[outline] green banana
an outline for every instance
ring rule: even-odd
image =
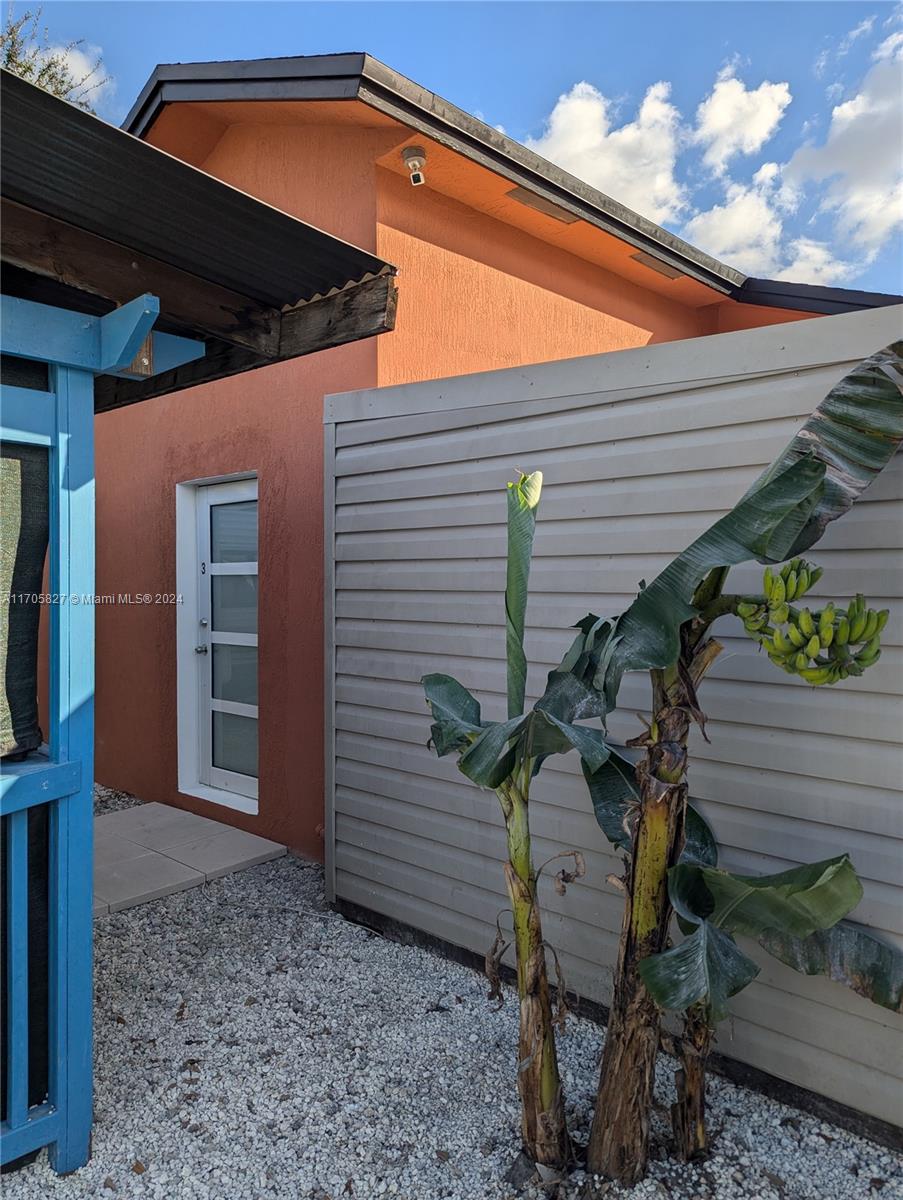
[[[810,582],[810,572],[804,564],[799,573],[795,593],[796,598],[802,597],[809,590]]]
[[[817,658],[821,650],[821,643],[817,634],[814,634],[809,640],[805,648],[805,651],[808,656],[813,659]]]
[[[835,637],[836,645],[842,647],[848,643],[850,632],[850,624],[847,616],[841,616],[838,623]]]
[[[786,593],[786,600],[792,600],[798,595],[798,576],[796,571],[791,570],[788,575],[785,581]]]
[[[775,577],[771,567],[766,567],[763,579],[763,589],[766,599],[770,599],[772,595],[775,581]]]
[[[853,644],[860,642],[865,629],[868,617],[864,611],[858,612],[855,618],[851,618],[849,640]]]
[[[784,579],[780,576],[773,580],[771,593],[769,597],[770,606],[777,606],[783,604],[787,596],[787,586]]]
[[[876,633],[863,647],[856,655],[857,661],[862,662],[864,659],[872,656],[878,652],[880,643],[880,634]]]
[[[805,644],[806,638],[798,625],[790,624],[787,629],[787,635],[791,643],[796,647],[801,647]]]
[[[834,670],[829,666],[818,667],[802,669],[798,672],[803,679],[813,685],[817,686],[831,682],[831,677]]]
[[[808,638],[814,634],[815,630],[815,624],[810,610],[807,608],[801,611],[797,622],[802,633]]]
[[[889,609],[885,609],[878,612],[877,631],[878,633],[882,632],[887,623],[889,616]]]
[[[881,653],[880,648],[871,655],[867,656],[863,654],[857,655],[855,661],[857,666],[861,668],[866,669],[872,666],[880,659]]]
[[[745,601],[738,604],[737,609],[737,614],[741,619],[745,619],[754,615],[761,606],[753,602]]]
[[[776,628],[773,637],[773,641],[776,653],[784,655],[788,655],[794,651],[794,644],[786,637],[781,629]]]
[[[869,610],[867,614],[866,624],[861,636],[861,641],[866,642],[870,641],[877,631],[878,615],[877,611]]]

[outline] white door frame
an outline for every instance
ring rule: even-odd
[[[258,646],[258,634],[225,634],[212,631],[210,607],[211,579],[214,575],[258,574],[258,563],[210,563],[210,509],[213,503],[230,503],[258,499],[257,477],[252,475],[200,479],[176,485],[176,547],[177,589],[182,599],[177,608],[178,751],[178,791],[255,816],[258,811],[258,779],[218,768],[212,765],[211,714],[214,710],[257,719],[258,707],[212,698],[212,645],[221,644]]]

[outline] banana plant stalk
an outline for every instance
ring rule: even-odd
[[[537,876],[533,865],[529,825],[529,782],[533,763],[527,759],[517,773],[497,789],[505,821],[508,855],[504,870],[513,918],[519,1004],[518,1083],[522,1113],[522,1139],[525,1150],[536,1162],[555,1167],[564,1167],[570,1155],[554,1033],[553,1018],[537,889]]]
[[[553,1017],[529,823],[530,784],[545,754],[571,748],[570,738],[585,739],[586,733],[539,713],[524,714],[527,666],[523,643],[530,562],[542,477],[538,471],[508,485],[508,550],[505,601],[508,720],[504,722],[482,722],[479,703],[457,681],[442,675],[424,676],[423,683],[433,716],[432,740],[438,755],[458,750],[460,769],[479,785],[493,789],[500,803],[506,829],[507,855],[504,871],[513,919],[519,1005],[519,1042],[517,1080],[521,1104],[523,1148],[533,1161],[553,1168],[565,1167],[571,1156],[555,1043]],[[486,960],[499,959],[505,948],[501,934]],[[492,994],[500,995],[494,982]]]
[[[636,768],[639,802],[625,884],[626,900],[596,1107],[588,1148],[589,1169],[629,1185],[640,1181],[645,1173],[656,1060],[660,1039],[660,1011],[638,972],[642,960],[665,949],[671,909],[668,891],[668,870],[677,863],[683,848],[687,801],[687,742],[693,714],[702,722],[696,700],[696,689],[722,649],[715,641],[691,643],[684,638],[676,667],[652,671],[653,715],[647,734],[633,742],[644,746],[646,754]]]
[[[529,792],[535,764],[532,755],[521,756],[511,774],[497,790],[505,822],[508,856],[504,872],[513,915],[519,1003],[518,1085],[522,1109],[522,1137],[525,1150],[536,1162],[552,1166],[564,1166],[570,1154],[557,1057],[545,952],[529,826]],[[536,517],[543,477],[538,471],[508,485],[508,545],[505,601],[508,719],[512,722],[523,715],[527,672],[524,638],[529,574]]]

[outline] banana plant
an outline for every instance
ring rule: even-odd
[[[507,720],[484,721],[478,700],[454,678],[436,673],[421,680],[432,715],[431,742],[438,756],[457,753],[460,771],[480,787],[495,791],[504,817],[508,856],[503,868],[513,920],[520,1021],[517,1076],[522,1112],[522,1147],[534,1162],[553,1168],[563,1168],[572,1157],[555,1045],[553,1018],[537,889],[538,873],[533,861],[529,820],[530,785],[547,757],[576,749],[589,770],[600,769],[610,753],[601,730],[575,724],[579,720],[602,715],[601,696],[591,687],[610,628],[605,621],[582,627],[563,665],[550,673],[544,694],[528,713],[524,712],[527,666],[523,643],[531,553],[543,475],[536,471],[508,485],[508,549],[505,600],[507,687]],[[582,856],[574,851],[575,869],[558,871],[556,885],[560,890],[584,872]],[[492,977],[506,944],[500,932],[486,962]],[[559,1005],[564,1003],[565,987],[559,977]]]
[[[660,1005],[647,983],[645,961],[658,955],[658,972],[674,971],[695,952],[704,969],[721,962],[726,980],[691,1006],[684,1042],[686,1057],[703,1062],[707,1044],[694,1005],[708,1004],[706,1021],[718,1014],[734,986],[744,986],[751,969],[723,927],[697,912],[684,959],[668,950],[671,911],[682,891],[668,886],[671,873],[713,870],[713,862],[679,865],[688,827],[687,744],[692,721],[706,728],[696,692],[722,649],[709,630],[721,615],[741,613],[749,632],[762,642],[775,664],[798,673],[812,685],[830,685],[867,668],[877,658],[878,642],[864,643],[855,654],[848,648],[851,623],[859,624],[865,601],[824,618],[783,609],[790,571],[815,573],[798,557],[819,539],[829,523],[842,516],[889,462],[903,438],[903,343],[894,343],[864,361],[831,390],[794,439],[732,509],[673,560],[621,615],[603,623],[590,613],[580,627],[606,631],[592,683],[602,699],[602,720],[616,708],[621,679],[628,671],[649,670],[653,705],[645,733],[630,744],[641,751],[639,762],[609,744],[606,760],[596,767],[584,759],[583,768],[599,825],[614,844],[626,852],[625,910],[598,1093],[587,1158],[589,1169],[631,1185],[645,1175],[655,1059],[660,1041]],[[791,564],[776,594],[771,572],[771,594],[752,597],[725,593],[729,568],[754,559],[767,564]],[[831,946],[808,951],[798,936],[777,926],[762,934],[787,962],[832,968]],[[695,1118],[703,1109],[700,1071],[687,1084],[692,1095],[681,1110],[684,1128],[677,1131],[680,1152],[687,1158],[705,1143]],[[790,625],[810,627],[813,633],[790,653]],[[807,937],[823,936],[830,923],[813,926]],[[850,867],[840,864],[834,873],[848,883]],[[847,646],[840,645],[844,620],[847,627]],[[881,637],[876,613],[872,637]]]
[[[903,1010],[903,953],[843,919],[858,903],[863,891],[847,855],[765,876],[739,876],[711,867],[681,862],[669,871],[669,898],[686,939],[662,953],[645,958],[638,968],[644,984],[660,1008],[684,1013],[683,1034],[673,1047],[682,1065],[677,1073],[677,1101],[672,1106],[672,1122],[677,1150],[685,1160],[703,1156],[707,1150],[705,1119],[705,1067],[717,1024],[728,1015],[727,1000],[748,985],[759,973],[759,966],[736,944],[737,933],[756,939],[763,948],[786,963],[809,974],[823,974],[845,983],[872,1001],[897,1012]]]

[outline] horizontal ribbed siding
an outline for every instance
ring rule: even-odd
[[[478,694],[488,717],[504,715],[505,483],[517,466],[545,473],[528,612],[529,692],[536,697],[570,639],[567,626],[587,611],[616,612],[684,546],[731,506],[847,368],[899,334],[900,312],[883,310],[616,354],[328,399],[328,549],[331,692],[329,700],[330,874],[337,895],[479,952],[488,946],[504,896],[502,824],[496,801],[426,750],[429,721],[418,679],[429,670],[452,673]],[[711,745],[694,735],[690,790],[718,834],[725,867],[757,873],[850,851],[866,891],[855,918],[903,946],[901,893],[903,673],[903,463],[898,458],[846,519],[832,526],[813,554],[826,569],[811,603],[842,602],[858,591],[891,610],[881,662],[860,679],[818,692],[776,672],[731,619],[718,626],[726,648],[703,692]],[[763,968],[758,981],[732,1003],[734,1020],[720,1032],[721,1051],[885,1120],[898,1121],[901,1021],[836,984],[802,977],[752,949]],[[576,756],[549,760],[537,782],[532,810],[537,860],[577,846],[587,853],[588,877],[562,897],[543,885],[546,933],[562,956],[570,984],[592,999],[607,1001],[623,902],[605,879],[619,864],[592,817]],[[648,704],[648,682],[640,675],[626,679],[611,727],[616,737],[632,737]],[[731,587],[757,589],[760,568],[736,569]]]

